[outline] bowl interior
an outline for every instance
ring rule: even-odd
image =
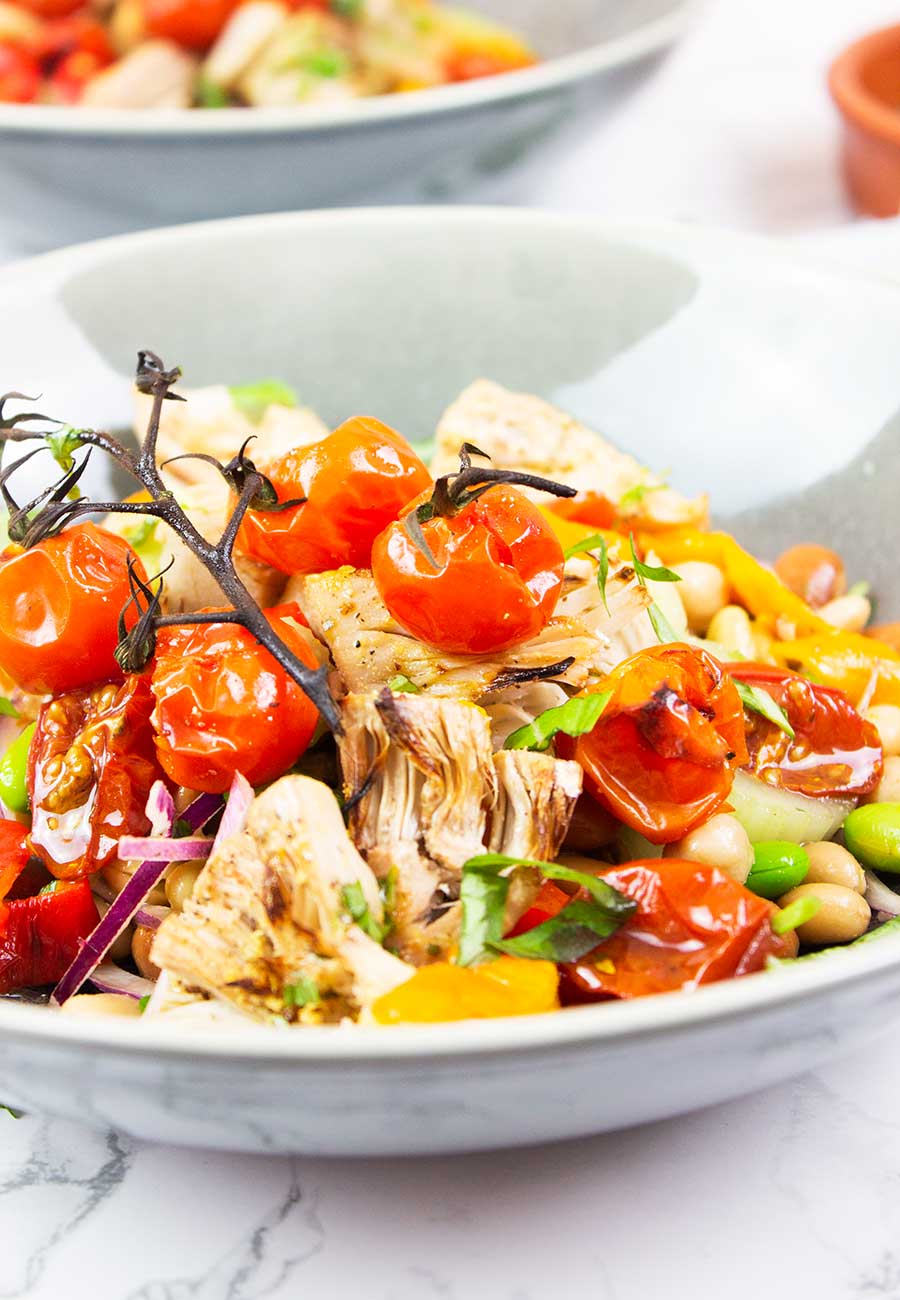
[[[496,20],[525,35],[544,60],[582,51],[588,46],[613,40],[641,26],[667,16],[680,6],[672,0],[567,0],[563,5],[556,0],[472,0],[468,8]]]
[[[467,383],[482,375],[553,400],[663,472],[685,492],[709,491],[715,516],[766,559],[796,540],[820,540],[844,552],[853,581],[867,577],[877,592],[880,619],[900,616],[900,579],[889,537],[900,458],[900,385],[895,368],[900,299],[895,291],[806,269],[752,241],[674,231],[605,231],[592,221],[496,211],[406,209],[262,217],[139,235],[56,254],[15,273],[7,281],[10,308],[1,327],[6,388],[43,393],[41,407],[74,424],[127,424],[130,414],[129,378],[138,348],[149,347],[183,368],[187,385],[283,377],[333,425],[355,412],[377,414],[417,442],[430,437],[442,410]],[[94,487],[104,491],[100,461],[92,468]]]

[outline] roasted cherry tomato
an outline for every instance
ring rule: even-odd
[[[26,843],[26,831],[17,821],[3,818],[0,822],[0,901],[7,896],[29,861],[30,853]]]
[[[118,640],[118,617],[130,596],[126,561],[134,556],[137,575],[146,580],[145,570],[126,541],[88,522],[73,527],[26,550],[11,545],[0,556],[0,665],[19,688],[35,694],[59,694],[121,675],[113,653]]]
[[[144,0],[144,15],[147,34],[151,36],[172,41],[188,49],[204,50],[213,44],[241,0]]]
[[[159,759],[170,780],[196,790],[220,792],[228,789],[236,771],[257,786],[284,774],[307,748],[319,717],[316,709],[296,683],[246,629],[233,624],[210,624],[163,629],[158,638],[152,688],[156,701],[155,721]],[[265,613],[272,627],[306,666],[317,667],[315,656],[294,623],[299,613],[295,605],[284,605]]]
[[[396,621],[422,641],[446,651],[462,653],[486,653],[500,651],[536,636],[552,617],[562,586],[564,560],[561,545],[540,510],[517,489],[499,483],[453,515],[436,515],[420,526],[436,564],[436,569],[407,531],[405,515],[428,499],[428,494],[409,504],[403,518],[394,522],[376,540],[372,553],[373,576],[383,601]]]
[[[30,52],[11,42],[3,41],[0,45],[0,101],[12,103],[25,103],[33,101],[36,97],[40,86],[41,70],[39,62]]]
[[[86,85],[100,71],[113,61],[115,54],[102,24],[88,14],[80,13],[46,24],[40,38],[40,55],[49,74],[50,98],[73,104],[80,99]]]
[[[567,1003],[634,997],[675,990],[748,974],[763,968],[769,956],[786,957],[796,951],[790,938],[776,935],[770,925],[777,908],[743,887],[718,868],[672,858],[631,862],[602,872],[604,880],[637,902],[637,910],[619,930],[581,961],[561,967],[561,1001]]]
[[[734,684],[716,660],[703,650],[676,643],[648,648],[627,659],[593,689],[612,695],[593,731],[575,740],[559,734],[556,747],[563,756],[576,758],[584,770],[586,789],[615,816],[654,843],[673,842],[708,819],[724,802],[732,786],[734,771],[747,762],[743,709]]]
[[[88,882],[81,880],[76,882],[56,882],[47,893],[6,903],[6,919],[0,919],[0,993],[8,993],[19,988],[56,984],[77,955],[83,942],[98,923],[99,917]]]
[[[358,417],[347,421],[320,442],[291,450],[265,469],[281,500],[303,499],[305,504],[277,513],[248,511],[239,535],[239,547],[256,559],[289,574],[319,572],[344,565],[369,567],[373,540],[431,480],[428,469],[401,436],[374,418]]]
[[[29,787],[32,811],[31,846],[57,878],[70,879],[88,874],[113,859],[120,836],[146,834],[150,826],[144,811],[151,784],[162,775],[157,763],[150,717],[154,705],[147,678],[133,676],[121,681],[63,695],[43,707],[29,753]]]
[[[761,664],[735,663],[725,666],[735,678],[765,690],[784,710],[795,733],[795,740],[757,712],[746,711],[746,740],[749,757],[748,769],[768,783],[814,797],[845,798],[866,795],[876,788],[883,772],[883,750],[876,728],[860,716],[843,691],[814,684],[805,678],[782,669]]]
[[[601,529],[615,529],[618,524],[618,508],[607,496],[591,491],[579,492],[574,498],[555,498],[550,501],[547,508],[562,518]]]
[[[85,0],[16,0],[17,6],[30,12],[39,18],[47,20],[53,20],[67,16],[83,6]]]

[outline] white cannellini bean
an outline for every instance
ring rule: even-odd
[[[865,713],[865,718],[874,725],[878,733],[886,756],[900,756],[900,707],[893,705],[883,704],[871,706]]]
[[[818,615],[833,626],[842,630],[852,632],[861,631],[870,621],[872,610],[870,601],[864,595],[848,593],[832,600],[817,610]]]
[[[865,873],[856,858],[844,847],[831,841],[820,841],[804,845],[809,861],[809,871],[803,882],[811,884],[822,883],[840,885],[861,894],[865,894],[866,886]]]
[[[202,68],[203,74],[210,82],[226,89],[232,88],[245,70],[288,16],[287,8],[274,0],[251,0],[236,9],[226,24],[206,58]]]
[[[790,891],[778,900],[778,906],[782,909],[803,898],[816,898],[821,906],[813,917],[796,928],[797,937],[803,944],[822,945],[846,943],[860,937],[867,929],[871,916],[871,909],[865,899],[856,891],[836,884],[824,883],[804,883]]]
[[[678,590],[682,600],[691,631],[700,635],[705,634],[713,617],[728,603],[728,589],[724,574],[715,564],[699,561],[685,561],[677,566],[676,571],[681,579]]]
[[[135,1017],[140,1015],[140,1006],[136,999],[118,994],[99,993],[95,994],[78,994],[68,999],[60,1009],[63,1014],[97,1017],[114,1016]]]
[[[749,617],[747,613],[742,607],[733,604],[725,606],[717,612],[710,622],[707,633],[708,638],[722,646],[725,650],[742,658],[755,659],[756,649]]]
[[[680,858],[720,868],[739,883],[743,884],[749,874],[754,858],[753,849],[748,836],[740,822],[731,814],[721,813],[713,816],[703,825],[676,842],[667,845],[663,856]]]
[[[875,790],[860,800],[861,803],[900,803],[900,756],[887,756],[884,761],[884,769],[882,778]]]
[[[81,102],[86,107],[124,108],[135,109],[158,107],[189,107],[192,102],[196,62],[171,41],[154,40],[143,43],[87,83]]]

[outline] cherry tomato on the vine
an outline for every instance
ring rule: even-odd
[[[536,636],[551,619],[562,587],[564,560],[561,546],[548,522],[529,498],[512,487],[499,483],[452,515],[437,515],[420,525],[437,569],[406,530],[405,515],[428,499],[428,493],[409,504],[403,518],[396,520],[377,538],[372,553],[373,576],[383,601],[396,621],[422,641],[446,651],[460,653],[487,653],[501,651]]]
[[[0,556],[0,666],[19,687],[34,694],[61,693],[121,675],[113,653],[118,641],[118,618],[130,595],[127,573],[127,559],[134,557],[137,576],[146,581],[145,570],[126,541],[88,522],[67,529],[27,550],[11,545]]]
[[[150,787],[162,775],[156,759],[150,718],[153,702],[146,677],[130,676],[125,680],[63,695],[43,706],[29,751],[28,776],[32,813],[31,846],[56,878],[73,879],[99,869],[114,857],[120,836],[146,834],[149,827],[145,809]]]
[[[432,481],[428,470],[403,437],[379,421],[366,417],[351,418],[320,442],[291,450],[264,468],[281,501],[304,499],[304,504],[279,512],[248,511],[239,533],[238,546],[254,558],[290,574],[318,572],[345,565],[369,567],[374,539]]]
[[[317,725],[318,711],[289,675],[244,627],[235,624],[212,623],[162,629],[158,636],[152,688],[157,703],[154,715],[159,761],[172,781],[199,791],[224,792],[238,771],[257,786],[284,774],[306,749]],[[300,613],[295,605],[284,605],[265,612],[270,625],[304,664],[315,669],[317,660],[296,626]]]
[[[593,731],[575,739],[559,734],[556,745],[563,756],[576,758],[584,770],[586,790],[616,817],[654,843],[673,842],[708,819],[724,803],[733,783],[734,771],[747,762],[743,709],[735,685],[718,662],[703,650],[676,643],[644,649],[626,660],[591,690],[612,694]]]
[[[749,754],[748,770],[766,782],[813,797],[842,798],[866,795],[876,788],[883,772],[883,750],[876,728],[862,718],[843,691],[815,684],[798,675],[772,666],[740,662],[725,666],[734,678],[765,690],[783,709],[794,732],[794,739],[757,712],[746,711],[746,741]]]

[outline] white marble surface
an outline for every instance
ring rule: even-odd
[[[531,1300],[582,1295],[602,1300],[739,1300],[900,1296],[900,1042],[894,1034],[848,1060],[768,1092],[693,1116],[621,1134],[526,1151],[435,1160],[350,1162],[234,1156],[148,1147],[55,1121],[0,1115],[0,1300],[292,1300],[315,1296],[377,1300]],[[619,79],[615,104],[608,98],[517,169],[469,188],[463,198],[584,209],[618,217],[678,218],[789,235],[820,231],[808,252],[900,278],[900,231],[891,227],[838,229],[851,219],[835,168],[836,124],[821,81],[827,57],[854,33],[898,18],[894,0],[711,0],[697,30],[669,59]]]

